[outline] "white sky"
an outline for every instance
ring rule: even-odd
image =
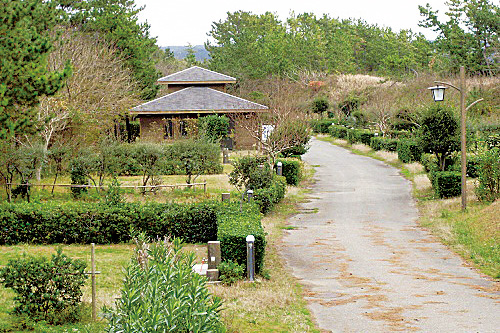
[[[371,24],[376,24],[380,26],[391,27],[395,32],[404,29],[411,29],[415,32],[422,32],[429,38],[434,38],[435,34],[431,30],[418,27],[418,23],[421,19],[418,6],[430,3],[434,10],[439,10],[440,16],[446,11],[445,0],[288,0],[249,0],[245,1],[231,0],[183,0],[179,1],[157,0],[135,0],[137,6],[147,6],[139,15],[140,22],[146,21],[151,25],[150,32],[152,36],[156,36],[160,46],[184,46],[189,43],[193,45],[200,45],[208,40],[207,34],[211,29],[211,23],[227,19],[227,12],[233,12],[238,10],[249,11],[255,14],[261,14],[268,11],[278,14],[280,20],[285,20],[293,10],[296,14],[313,11],[318,18],[325,13],[331,17],[343,19],[352,18],[360,18]]]

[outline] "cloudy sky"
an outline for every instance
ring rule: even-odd
[[[429,39],[436,36],[428,29],[419,28],[418,23],[421,18],[419,13],[418,6],[430,3],[433,9],[438,9],[442,15],[446,9],[445,0],[289,0],[248,0],[244,1],[232,0],[190,0],[178,1],[156,0],[135,0],[136,4],[146,8],[138,15],[141,21],[146,21],[151,25],[150,33],[158,38],[158,46],[183,46],[189,43],[193,45],[203,44],[208,38],[207,34],[211,29],[212,22],[226,19],[228,12],[233,12],[238,10],[249,11],[256,14],[261,14],[267,11],[275,13],[283,20],[287,18],[292,10],[297,13],[311,12],[320,17],[325,13],[334,18],[360,18],[371,24],[390,27],[394,30],[411,29],[416,32],[423,32]]]

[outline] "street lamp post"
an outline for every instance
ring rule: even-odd
[[[461,207],[464,212],[466,208],[466,111],[474,105],[479,102],[483,101],[483,99],[477,100],[470,104],[469,106],[465,107],[465,100],[467,92],[465,77],[465,70],[464,66],[460,66],[460,86],[458,87],[450,83],[445,82],[435,81],[438,86],[429,88],[433,93],[434,101],[440,101],[444,100],[444,89],[447,87],[440,87],[439,84],[451,87],[459,91],[460,93],[461,124],[461,200],[462,202]]]

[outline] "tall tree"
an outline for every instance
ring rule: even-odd
[[[68,63],[61,71],[48,71],[47,64],[47,56],[51,49],[52,38],[48,32],[56,25],[58,17],[53,3],[40,0],[0,0],[0,139],[4,139],[30,130],[36,117],[36,111],[33,107],[38,103],[40,97],[44,95],[50,96],[56,93],[62,86],[71,69]]]
[[[420,12],[424,19],[420,22],[420,26],[430,28],[439,34],[436,40],[437,51],[448,57],[451,69],[456,70],[461,66],[465,66],[469,71],[493,74],[500,68],[500,63],[497,58],[500,50],[500,7],[489,0],[450,0],[446,2],[448,6],[447,21],[443,22],[438,19],[438,11],[434,11],[429,4],[419,7]]]
[[[138,83],[142,99],[148,100],[156,97],[159,87],[156,83],[160,73],[155,66],[155,53],[159,49],[156,43],[156,38],[151,37],[149,31],[150,26],[146,23],[139,23],[138,14],[144,7],[136,7],[134,0],[58,0],[61,6],[66,12],[68,16],[68,23],[86,32],[96,32],[102,35],[120,51],[127,67],[131,69],[134,78]]]

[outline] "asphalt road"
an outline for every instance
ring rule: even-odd
[[[388,332],[392,331],[453,332],[500,332],[500,296],[498,286],[469,267],[458,257],[427,232],[417,225],[418,213],[411,195],[411,184],[400,175],[398,170],[373,159],[353,154],[346,150],[321,141],[313,140],[312,147],[303,159],[316,168],[315,183],[311,188],[310,201],[302,205],[302,212],[288,221],[295,228],[286,232],[282,253],[289,267],[304,287],[309,306],[321,330],[336,332]]]

